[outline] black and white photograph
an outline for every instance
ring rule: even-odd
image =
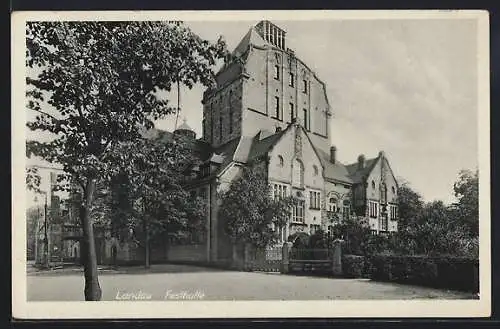
[[[12,15],[13,106],[12,110],[13,310],[20,318],[151,317],[378,317],[489,316],[490,310],[489,61],[488,13],[484,11],[391,11],[105,12],[19,12]]]

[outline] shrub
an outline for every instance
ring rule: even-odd
[[[349,278],[359,278],[364,277],[365,265],[365,256],[349,255],[343,255],[342,259],[342,263],[343,275]]]
[[[412,256],[378,255],[369,258],[371,266],[370,277],[375,280],[386,281],[391,281],[429,286],[440,288],[453,289],[477,292],[479,288],[478,266],[479,264],[477,259],[473,258],[450,256],[446,257]]]

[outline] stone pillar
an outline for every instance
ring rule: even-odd
[[[343,240],[339,239],[336,239],[333,244],[332,266],[332,271],[334,276],[338,276],[342,275],[342,244]]]
[[[290,252],[292,244],[291,242],[284,242],[282,248],[282,256],[281,269],[281,273],[285,274],[289,272],[290,258]]]

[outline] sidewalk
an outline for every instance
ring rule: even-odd
[[[165,273],[183,273],[206,272],[213,272],[228,271],[222,269],[203,267],[204,266],[171,264],[154,264],[147,268],[142,265],[113,267],[104,265],[98,266],[98,274],[142,274]],[[73,265],[73,264],[62,267],[49,269],[40,269],[28,264],[27,269],[27,275],[58,275],[83,273],[83,266]]]
[[[27,269],[26,271],[28,275],[39,275],[62,274],[72,274],[83,273],[83,266],[73,265],[62,265],[64,266],[59,265],[48,269],[46,268],[38,268],[31,264],[27,264]],[[118,272],[110,267],[104,266],[98,266],[98,273],[113,272]]]

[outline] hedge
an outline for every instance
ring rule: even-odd
[[[343,276],[350,278],[359,278],[364,277],[365,269],[365,257],[356,255],[342,255],[342,266]]]
[[[479,275],[478,268],[479,264],[478,259],[461,257],[398,256],[392,255],[377,255],[370,257],[369,261],[371,265],[370,277],[375,280],[405,283],[422,285],[440,288],[461,290],[474,292],[478,292],[479,288]]]

